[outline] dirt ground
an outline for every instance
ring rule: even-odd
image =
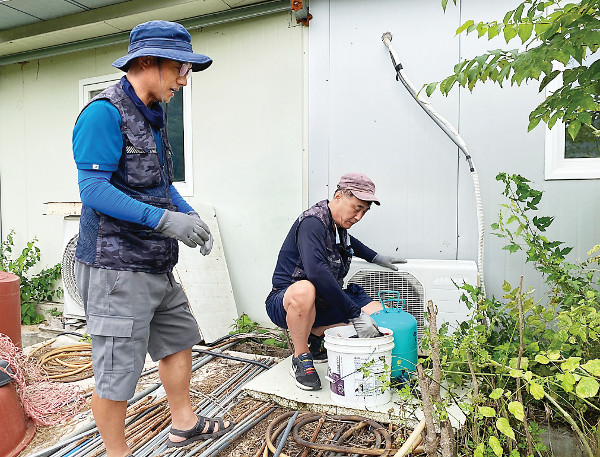
[[[231,349],[233,350],[245,353],[263,355],[280,358],[285,358],[292,354],[289,349],[266,345],[258,343],[251,341],[245,341],[237,344]]]
[[[194,401],[199,401],[207,396],[217,387],[229,379],[240,369],[241,363],[224,359],[214,359],[192,375],[191,391]],[[268,416],[237,439],[219,455],[225,457],[253,457],[263,449],[267,439],[266,432],[270,423],[291,410],[272,404],[274,410]],[[75,428],[79,423],[92,421],[89,397],[84,408],[76,417],[64,424],[53,426],[38,427],[33,440],[20,455],[24,457],[31,455],[58,442]],[[250,341],[245,341],[237,344],[230,349],[240,352],[272,356],[282,358],[286,357],[290,354],[289,350],[265,345]],[[266,404],[242,395],[238,402],[224,417],[235,422],[242,420],[247,413],[261,407]],[[317,442],[330,442],[341,422],[329,419],[322,426],[318,436]],[[350,441],[357,446],[368,446],[372,443],[373,435],[365,429],[356,433]],[[295,443],[290,437],[286,442],[283,451],[288,456],[300,456],[305,448]],[[157,382],[159,374],[153,373],[142,378],[138,384],[138,392]],[[301,429],[301,438],[310,440],[317,425],[315,420]],[[318,450],[312,450],[304,457],[318,456]],[[394,440],[399,431],[389,428],[390,434]],[[285,426],[287,418],[281,422]]]
[[[92,420],[89,396],[82,410],[72,419],[66,423],[53,426],[38,426],[35,435],[27,447],[21,452],[20,456],[26,457],[55,444],[74,430],[79,424],[88,422]],[[242,363],[229,361],[224,359],[216,359],[210,362],[193,376],[191,389],[193,398],[198,400],[207,396],[217,387],[229,379],[240,367]],[[246,456],[251,455],[264,443],[264,434],[270,420],[287,410],[279,408],[260,423],[234,442],[222,456]],[[283,358],[289,356],[289,350],[268,346],[250,341],[237,344],[230,349],[240,352]],[[241,398],[238,404],[232,408],[229,414],[224,415],[226,419],[235,421],[243,414],[262,405],[264,403],[247,398]],[[138,392],[159,381],[158,374],[154,373],[140,379],[137,389]],[[88,388],[83,394],[90,394],[92,388]]]

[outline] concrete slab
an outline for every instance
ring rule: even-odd
[[[316,363],[315,367],[322,382],[322,389],[318,391],[306,391],[298,388],[290,374],[291,355],[269,370],[256,377],[246,385],[245,390],[251,397],[265,401],[271,401],[287,408],[339,415],[360,415],[381,423],[394,423],[415,426],[423,417],[423,413],[419,406],[419,400],[412,396],[405,396],[393,388],[391,401],[383,405],[366,409],[352,408],[338,405],[332,401],[329,383],[326,379],[327,373],[327,363]],[[458,395],[454,392],[454,402],[448,409],[452,426],[456,429],[465,423],[466,417],[455,402],[466,401],[466,391]]]

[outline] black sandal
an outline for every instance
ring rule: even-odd
[[[176,436],[186,438],[185,440],[179,442],[175,442],[168,439],[166,444],[168,448],[173,447],[181,447],[198,440],[216,438],[224,434],[232,428],[234,424],[230,421],[227,427],[224,426],[223,418],[219,417],[215,418],[210,418],[199,416],[196,424],[192,429],[186,430],[182,430],[171,428],[169,432]],[[207,422],[209,424],[205,431],[203,431]],[[215,430],[218,424],[218,429],[216,432]]]

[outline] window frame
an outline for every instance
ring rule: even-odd
[[[185,174],[184,181],[178,181],[173,183],[178,192],[184,197],[189,197],[193,196],[193,152],[192,129],[191,90],[191,78],[188,78],[187,85],[182,87],[183,109],[183,124],[184,134],[183,147]],[[103,90],[113,84],[117,83],[122,77],[124,73],[113,73],[79,80],[79,109],[81,111],[91,98],[90,92],[98,90]]]
[[[565,158],[565,143],[566,125],[562,120],[558,120],[550,130],[545,123],[545,180],[564,180],[587,179],[596,179],[600,178],[600,158]],[[562,75],[559,75],[547,85],[544,96],[548,97],[555,91],[562,86]],[[557,69],[563,70],[564,66],[560,65],[556,65]]]

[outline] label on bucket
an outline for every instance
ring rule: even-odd
[[[352,338],[357,334],[352,326],[342,326],[325,330],[325,346],[328,352],[328,379],[330,383],[331,399],[338,404],[355,408],[363,408],[383,405],[389,402],[391,398],[389,386],[391,367],[391,355],[394,345],[392,332],[387,329],[382,329],[389,333],[379,338],[366,339]]]
[[[338,355],[331,360],[328,369],[328,376],[330,380],[330,389],[332,393],[341,396],[347,396],[346,388],[344,378],[353,374],[353,388],[354,392],[348,394],[352,397],[368,397],[381,395],[383,386],[383,379],[389,378],[389,367],[386,367],[386,361],[384,355],[374,359],[369,357],[354,356],[352,359],[353,365],[351,370],[348,366],[344,371],[343,362],[343,357]],[[334,366],[335,371],[331,370]]]
[[[381,356],[375,359],[355,356],[354,361],[355,370],[362,374],[362,379],[360,379],[355,384],[355,394],[358,396],[373,396],[381,394],[383,384],[381,380],[383,375],[388,374],[389,377],[389,371],[385,369],[385,357]]]

